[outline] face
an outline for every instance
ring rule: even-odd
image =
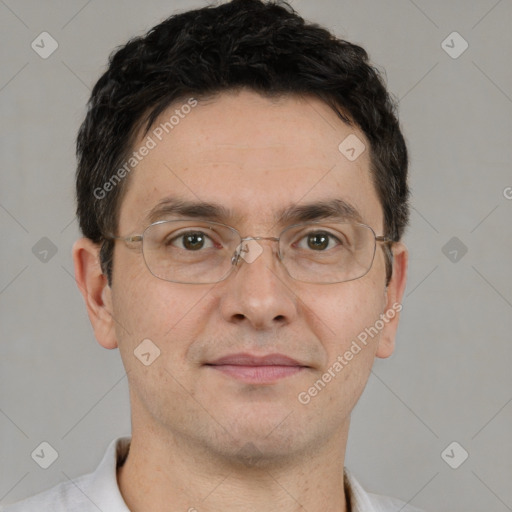
[[[242,259],[228,278],[216,284],[177,284],[156,278],[147,269],[139,246],[115,243],[112,289],[105,285],[102,291],[103,304],[113,315],[91,316],[98,340],[106,347],[119,347],[129,379],[134,427],[229,458],[258,454],[263,458],[289,458],[346,437],[350,413],[364,388],[375,356],[385,357],[391,354],[398,316],[397,308],[363,344],[361,335],[400,301],[405,281],[406,251],[399,243],[395,248],[395,274],[386,289],[383,249],[378,245],[371,270],[361,279],[335,284],[313,284],[293,280],[279,262],[276,241],[260,240],[263,251],[252,263]],[[361,131],[346,125],[321,100],[287,97],[273,101],[248,91],[223,94],[207,102],[199,102],[181,121],[152,148],[132,173],[120,209],[118,235],[140,234],[148,224],[148,213],[164,198],[223,205],[226,214],[217,220],[237,229],[242,236],[277,237],[292,221],[278,218],[284,209],[336,200],[347,202],[378,235],[383,234],[383,213],[370,175],[369,145]],[[356,135],[367,149],[352,162],[337,148],[348,135]],[[157,347],[161,355],[146,367],[133,353],[145,338]],[[173,105],[154,126],[169,119],[178,106]],[[273,369],[258,358],[268,356],[278,363]],[[145,143],[147,135],[140,138],[136,148]],[[152,219],[180,218],[172,214]],[[248,367],[256,361],[260,368]]]

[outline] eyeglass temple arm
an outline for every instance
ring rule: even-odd
[[[138,242],[142,241],[143,237],[142,235],[133,235],[125,237],[116,236],[110,235],[105,235],[107,236],[103,236],[104,240],[121,240],[125,242]]]

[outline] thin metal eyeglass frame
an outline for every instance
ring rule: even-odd
[[[308,222],[291,225],[287,227],[280,233],[279,237],[242,237],[237,229],[225,224],[216,222],[197,219],[175,219],[171,220],[163,220],[157,221],[147,226],[141,234],[136,234],[123,237],[108,235],[103,239],[114,241],[118,240],[127,243],[142,242],[142,253],[145,265],[151,274],[155,277],[164,281],[173,282],[180,284],[215,284],[226,280],[231,274],[238,264],[242,250],[243,243],[252,240],[268,240],[278,242],[278,249],[277,253],[278,259],[282,262],[281,248],[279,243],[284,233],[290,229],[302,226],[306,226],[323,225],[323,222]],[[144,236],[147,230],[154,226],[174,222],[196,222],[221,226],[227,228],[236,234],[240,240],[234,253],[231,258],[231,267],[227,273],[219,280],[213,282],[205,283],[174,281],[163,278],[153,273],[148,264],[144,255]],[[370,265],[366,272],[360,276],[342,281],[328,282],[320,282],[304,281],[294,278],[290,273],[286,265],[282,264],[287,273],[291,278],[300,282],[305,282],[311,284],[336,284],[356,280],[365,276],[372,268],[375,257],[377,243],[387,243],[391,244],[395,241],[391,238],[383,235],[376,235],[374,229],[365,224],[354,222],[334,222],[340,224],[350,224],[364,227],[370,230],[374,237],[375,243]]]

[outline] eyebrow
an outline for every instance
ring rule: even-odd
[[[151,209],[143,220],[146,226],[170,216],[176,216],[184,218],[202,219],[216,222],[227,223],[245,218],[245,216],[237,214],[232,210],[218,203],[210,202],[185,200],[174,197],[166,197]],[[322,200],[304,204],[293,204],[278,211],[275,216],[277,223],[283,225],[329,219],[341,221],[350,221],[363,223],[361,214],[353,205],[346,201],[338,198]]]

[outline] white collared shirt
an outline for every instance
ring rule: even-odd
[[[115,439],[110,444],[100,464],[94,472],[60,484],[46,491],[11,505],[0,506],[0,512],[130,512],[120,492],[117,482],[117,466],[123,463],[128,453],[130,441],[129,437]],[[367,493],[349,472],[345,469],[344,477],[346,493],[351,505],[351,512],[422,512],[398,500],[383,496]]]

